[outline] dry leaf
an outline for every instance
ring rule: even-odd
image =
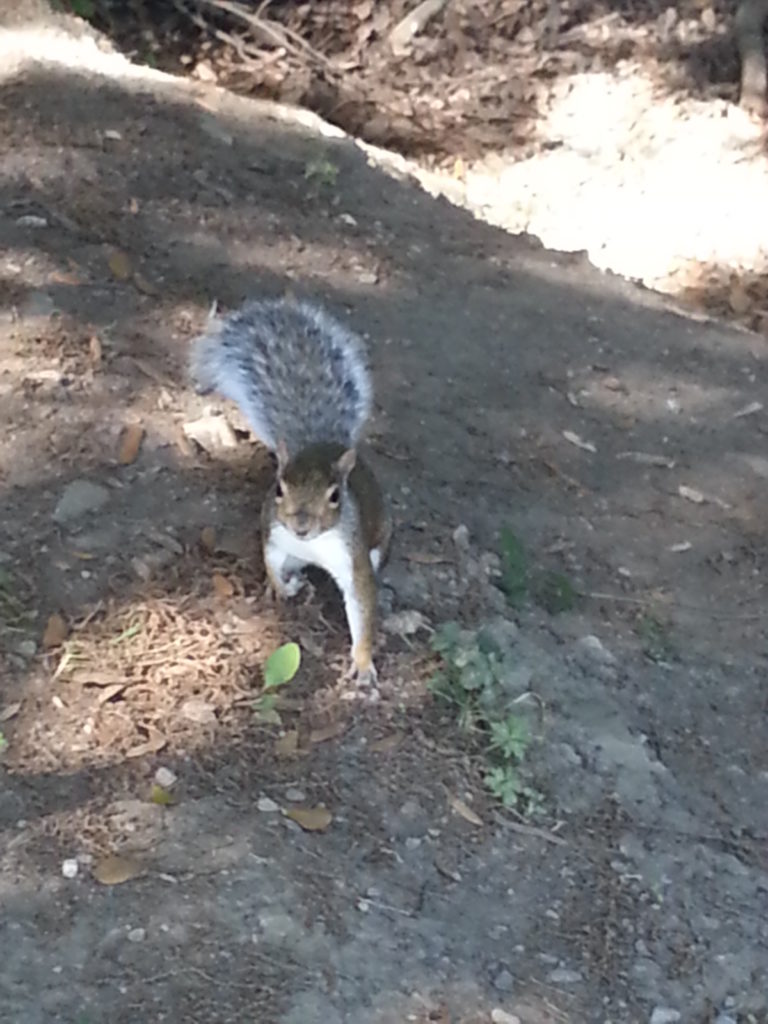
[[[124,281],[130,279],[132,271],[130,260],[126,253],[120,250],[115,249],[111,253],[108,259],[109,268],[113,275],[117,280]]]
[[[121,884],[136,877],[140,874],[142,865],[136,858],[126,855],[108,855],[94,865],[92,870],[94,878],[102,884],[111,886]]]
[[[284,812],[285,816],[296,822],[300,827],[306,831],[325,831],[333,820],[330,811],[323,807],[315,807],[313,808],[294,808]]]
[[[235,591],[234,584],[220,573],[214,573],[212,579],[213,588],[217,597],[224,599],[232,597]]]
[[[562,436],[570,443],[583,450],[592,453],[596,453],[597,450],[595,445],[580,438],[579,435],[571,431],[566,430],[562,432]]]
[[[128,465],[134,462],[138,455],[145,433],[144,428],[138,424],[131,424],[122,432],[118,454],[118,461],[120,465]]]
[[[127,683],[111,684],[105,687],[98,695],[96,703],[100,706],[108,702],[113,698],[121,693],[125,690]]]
[[[7,722],[18,714],[22,706],[21,702],[15,702],[5,707],[0,713],[0,723]]]
[[[406,554],[407,560],[417,564],[428,565],[432,565],[448,563],[452,560],[444,555],[435,554],[427,552],[413,552]]]
[[[369,744],[369,749],[375,753],[387,753],[393,750],[399,745],[403,738],[403,734],[399,732],[394,732],[378,739]]]
[[[696,504],[703,504],[706,500],[705,496],[699,490],[681,484],[678,489],[680,496]]]
[[[483,827],[483,820],[463,801],[452,794],[448,794],[448,801],[453,810],[468,822],[477,827]]]
[[[279,757],[292,757],[296,755],[298,747],[298,730],[291,730],[284,733],[275,743],[275,754]]]
[[[144,294],[155,297],[161,294],[160,289],[145,277],[138,271],[133,274],[133,282],[138,291]]]
[[[60,646],[67,638],[69,631],[64,619],[58,613],[54,613],[48,620],[43,636],[42,641],[43,648],[47,650]]]
[[[149,738],[144,742],[137,745],[127,751],[125,755],[126,758],[135,758],[158,752],[166,746],[167,742],[167,737],[155,729],[149,728]]]
[[[213,554],[216,549],[216,536],[214,528],[207,526],[201,532],[200,541],[202,546],[208,553]]]
[[[309,740],[311,744],[318,744],[340,736],[347,730],[348,725],[347,721],[339,720],[327,726],[311,730]]]
[[[101,364],[103,353],[101,340],[95,335],[89,339],[89,354],[91,362],[94,366],[98,366]]]
[[[750,308],[752,304],[752,300],[744,288],[737,284],[730,289],[729,300],[729,304],[732,311],[738,315],[746,313]]]

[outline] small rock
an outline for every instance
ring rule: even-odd
[[[493,980],[493,987],[499,991],[507,992],[513,989],[515,982],[514,977],[508,969],[503,968],[496,976]]]
[[[553,984],[569,985],[579,983],[582,979],[581,972],[561,967],[550,972],[549,979]]]
[[[378,275],[373,272],[362,271],[357,275],[357,279],[360,284],[367,285],[372,285],[376,284],[378,280]]]
[[[737,1020],[733,1017],[725,1013],[723,1013],[716,1016],[714,1024],[738,1024]]]
[[[128,941],[136,943],[141,942],[145,939],[146,933],[145,929],[141,927],[137,927],[130,930],[127,934]]]
[[[681,1018],[681,1013],[674,1009],[663,1007],[655,1007],[650,1016],[649,1024],[676,1024]]]
[[[227,419],[223,416],[206,414],[198,419],[184,423],[182,427],[184,434],[199,445],[204,450],[210,452],[222,449],[234,449],[238,443],[235,433]]]
[[[62,861],[61,872],[64,878],[73,879],[77,876],[79,869],[79,864],[77,858],[70,858]]]
[[[14,645],[15,652],[23,658],[33,658],[37,652],[37,643],[32,639],[23,639]]]
[[[166,767],[162,766],[155,771],[154,781],[157,785],[167,790],[171,789],[175,784],[177,780],[175,773]]]
[[[280,807],[275,801],[268,797],[263,796],[258,799],[257,806],[258,810],[264,813],[275,813],[279,811]]]
[[[97,511],[105,506],[110,499],[110,491],[105,487],[87,480],[74,480],[66,487],[53,513],[53,518],[56,523],[63,524],[80,518],[88,513]]]
[[[406,837],[405,845],[408,850],[414,850],[419,848],[422,843],[422,838],[414,836]]]
[[[460,524],[453,532],[452,536],[454,543],[458,549],[464,552],[468,552],[470,547],[470,537],[468,527],[464,524]]]
[[[209,703],[199,698],[190,698],[182,704],[180,710],[183,717],[197,724],[215,724],[217,720],[214,707]]]
[[[516,1015],[508,1012],[500,1008],[494,1008],[491,1013],[491,1018],[492,1024],[521,1024],[520,1018]]]
[[[577,655],[582,663],[594,663],[607,666],[616,666],[617,660],[615,657],[602,643],[599,638],[593,635],[588,635],[581,638],[577,644]]]
[[[16,221],[16,225],[38,228],[44,228],[48,226],[48,222],[46,218],[32,214],[20,216]]]
[[[286,799],[290,802],[302,803],[307,799],[304,791],[296,787],[289,787],[286,791]]]

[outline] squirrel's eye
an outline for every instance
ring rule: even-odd
[[[338,486],[334,486],[328,493],[328,502],[331,507],[338,507],[340,500],[340,491]]]
[[[283,496],[283,488],[280,482],[277,480],[275,491],[275,496],[278,501],[282,500]]]

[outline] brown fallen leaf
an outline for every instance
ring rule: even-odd
[[[222,599],[230,598],[234,595],[235,589],[231,581],[219,573],[214,573],[212,579],[213,588],[216,596]]]
[[[139,271],[135,271],[132,278],[134,284],[138,291],[149,296],[155,297],[161,294],[160,289],[143,275]]]
[[[340,736],[347,730],[349,724],[345,721],[339,720],[327,726],[311,730],[309,738],[310,744],[318,744]]]
[[[144,428],[138,424],[130,424],[124,430],[121,435],[118,453],[118,463],[121,465],[130,465],[136,460],[145,434]]]
[[[119,885],[136,877],[141,873],[142,867],[141,862],[136,858],[126,855],[108,855],[94,864],[92,871],[94,878],[103,885]]]
[[[333,819],[330,811],[323,807],[305,808],[297,807],[284,812],[285,816],[296,822],[300,827],[306,831],[324,831],[331,823]]]
[[[125,690],[127,684],[124,683],[120,684],[111,684],[106,686],[99,693],[96,702],[100,706],[108,702],[113,698],[121,693]]]
[[[130,259],[126,253],[115,248],[110,254],[108,261],[108,266],[114,277],[118,280],[123,281],[127,280],[131,277],[132,271]]]
[[[147,740],[131,748],[125,753],[125,757],[131,759],[158,752],[165,747],[168,741],[166,736],[155,729],[149,728],[149,735]]]
[[[276,756],[286,758],[296,756],[298,747],[298,730],[289,730],[276,740],[274,750]]]
[[[207,526],[201,531],[200,540],[201,545],[208,553],[213,554],[216,550],[216,534],[213,527]]]
[[[728,300],[731,310],[738,315],[746,313],[750,308],[752,304],[752,299],[743,287],[737,283],[733,285],[730,291]]]
[[[447,563],[451,561],[449,557],[442,555],[425,552],[413,552],[406,554],[407,560],[417,564],[428,565],[434,565]]]
[[[370,750],[375,753],[387,753],[393,750],[399,745],[403,738],[403,734],[399,732],[394,732],[372,742],[369,746]]]
[[[20,711],[22,706],[21,702],[16,702],[8,705],[0,711],[0,723],[6,722],[15,717]]]
[[[90,360],[94,367],[101,365],[103,354],[101,339],[95,335],[89,339],[89,354]]]
[[[55,613],[49,617],[43,636],[42,641],[43,648],[47,650],[60,646],[67,638],[69,631],[66,623],[61,615]]]
[[[483,822],[477,813],[473,810],[463,801],[449,792],[448,797],[448,801],[453,810],[468,822],[477,827],[483,827]]]

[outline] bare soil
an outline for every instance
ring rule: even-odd
[[[681,315],[663,298],[477,221],[468,213],[372,166],[355,144],[298,124],[275,109],[198,84],[135,80],[24,62],[0,88],[3,149],[0,182],[2,605],[0,717],[7,746],[0,763],[0,969],[5,1017],[28,1024],[147,1021],[384,1024],[388,1022],[763,1022],[768,1020],[768,747],[766,739],[764,340],[758,335]],[[545,803],[540,819],[522,823],[483,792],[482,766],[426,691],[431,661],[425,637],[381,633],[381,703],[346,701],[337,677],[347,642],[336,594],[323,584],[307,603],[276,610],[265,603],[256,532],[258,503],[271,469],[229,408],[237,444],[208,454],[188,442],[181,425],[205,412],[186,386],[185,350],[214,298],[225,306],[288,289],[320,299],[369,338],[378,402],[370,455],[396,507],[397,538],[383,596],[393,609],[472,625],[503,622],[524,682],[545,710],[530,766]],[[537,565],[565,573],[582,595],[576,608],[554,617],[533,604],[513,613],[488,573],[503,525],[514,528]],[[284,732],[258,724],[252,708],[266,654],[286,639],[299,639],[305,659],[284,711]],[[104,488],[100,506],[67,518],[55,512],[71,483],[85,480]],[[279,812],[295,803],[331,810],[328,828],[308,833]],[[150,799],[158,767],[178,775],[172,807]],[[136,458],[125,456],[125,428],[134,423],[144,432]],[[455,812],[456,797],[476,811],[480,827]],[[469,528],[469,555],[453,539],[458,525]],[[58,613],[69,636],[43,635]]]

